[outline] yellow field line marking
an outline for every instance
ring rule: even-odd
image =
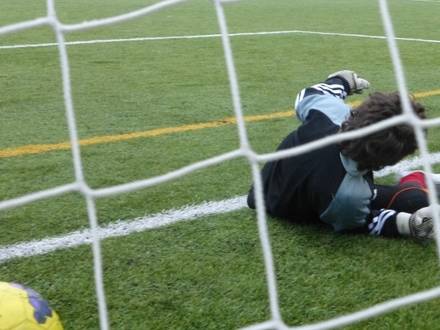
[[[208,122],[171,127],[154,129],[146,131],[128,133],[116,135],[111,135],[99,136],[80,140],[80,146],[86,146],[108,143],[125,141],[138,138],[145,138],[198,130],[202,129],[219,127],[237,123],[235,117],[228,117],[223,119]],[[44,153],[52,151],[70,150],[70,142],[62,142],[53,144],[41,144],[29,145],[13,148],[9,148],[0,150],[0,158],[8,158],[26,155]],[[267,114],[247,116],[244,117],[246,122],[255,122],[288,117],[293,116],[293,110],[288,111],[276,112]],[[432,96],[440,95],[440,89],[424,92],[420,92],[413,95],[417,98],[422,98]],[[351,103],[352,107],[358,105],[360,101]]]
[[[217,127],[234,124],[236,123],[236,117],[228,117],[223,119],[214,121],[173,127],[153,129],[147,131],[137,132],[115,135],[109,135],[93,137],[94,138],[83,139],[79,142],[81,146],[87,146],[99,144],[125,141],[138,138],[146,138],[197,130]],[[70,142],[61,142],[63,143],[49,144],[45,144],[27,145],[19,147],[0,150],[0,158],[7,158],[25,155],[43,153],[53,151],[66,150],[70,150]],[[294,115],[292,111],[288,111],[284,112],[279,112],[263,115],[246,116],[245,119],[248,122],[253,122],[285,117]]]

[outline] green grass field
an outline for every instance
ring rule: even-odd
[[[190,0],[185,3],[130,22],[66,35],[67,41],[118,39],[122,42],[68,45],[73,97],[80,140],[220,121],[234,115],[221,42],[219,37],[138,41],[123,41],[129,38],[210,35],[219,33],[213,3],[207,0]],[[268,320],[270,316],[264,268],[255,212],[244,208],[236,211],[102,241],[105,288],[111,329],[235,329]],[[316,322],[360,310],[381,302],[437,286],[440,280],[439,261],[434,242],[425,246],[403,239],[381,239],[362,236],[337,235],[325,228],[292,224],[269,218],[269,226],[283,319],[290,326]],[[393,91],[396,86],[386,41],[381,39],[306,33],[236,36],[231,39],[245,116],[265,115],[292,110],[293,98],[301,88],[321,80],[328,74],[343,68],[353,69],[371,81],[373,91]],[[54,43],[55,37],[51,29],[43,27],[0,36],[0,153],[31,145],[43,145],[67,142],[69,137],[65,116],[58,51],[55,46],[11,48],[7,46]],[[237,149],[239,145],[237,127],[232,124],[81,147],[85,178],[92,189],[102,188],[164,174],[195,162]],[[230,33],[283,31],[294,30],[377,36],[384,35],[377,2],[368,0],[245,0],[224,5]],[[60,315],[66,329],[99,329],[91,247],[83,245],[38,256],[16,258],[0,264],[0,281],[14,281],[28,285],[43,294]],[[99,224],[103,226],[120,219],[126,220],[208,201],[219,201],[246,194],[251,182],[250,167],[245,159],[238,159],[195,172],[171,182],[114,197],[96,200]],[[440,116],[439,1],[390,0],[389,4],[397,37],[418,39],[398,42],[409,90],[428,108],[428,117],[433,118]],[[0,212],[0,246],[63,235],[89,227],[85,202],[80,194],[72,193]],[[0,201],[74,182],[72,157],[69,149],[0,157]],[[55,5],[62,23],[73,23],[125,13],[158,2],[151,0],[58,0]],[[353,325],[348,329],[437,329],[440,323],[438,299]],[[259,153],[273,152],[283,137],[299,124],[293,116],[246,123],[252,148]],[[46,15],[46,1],[2,0],[0,4],[0,27]],[[428,133],[429,151],[440,152],[439,129],[431,128]]]

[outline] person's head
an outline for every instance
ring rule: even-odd
[[[401,124],[356,139],[341,142],[342,154],[352,159],[357,162],[359,170],[377,170],[385,166],[394,165],[406,156],[413,153],[417,149],[417,145],[413,128],[409,125]],[[344,122],[341,127],[342,132],[350,131],[371,125],[402,113],[402,108],[398,92],[388,94],[376,92],[368,97],[362,104],[353,110],[351,117]],[[425,118],[425,110],[423,106],[411,99],[412,106],[417,115],[421,118]]]

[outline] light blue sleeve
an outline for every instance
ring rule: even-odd
[[[305,121],[308,115],[311,110],[316,110],[321,112],[327,116],[332,122],[339,126],[349,117],[350,113],[350,108],[346,105],[342,99],[329,95],[314,94],[309,96],[304,97],[297,105],[296,112],[299,119],[303,122]]]

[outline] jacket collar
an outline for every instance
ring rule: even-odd
[[[359,171],[357,162],[348,157],[344,156],[341,152],[340,154],[340,158],[345,170],[346,170],[347,173],[352,176],[361,176],[365,175],[368,171],[367,170]]]

